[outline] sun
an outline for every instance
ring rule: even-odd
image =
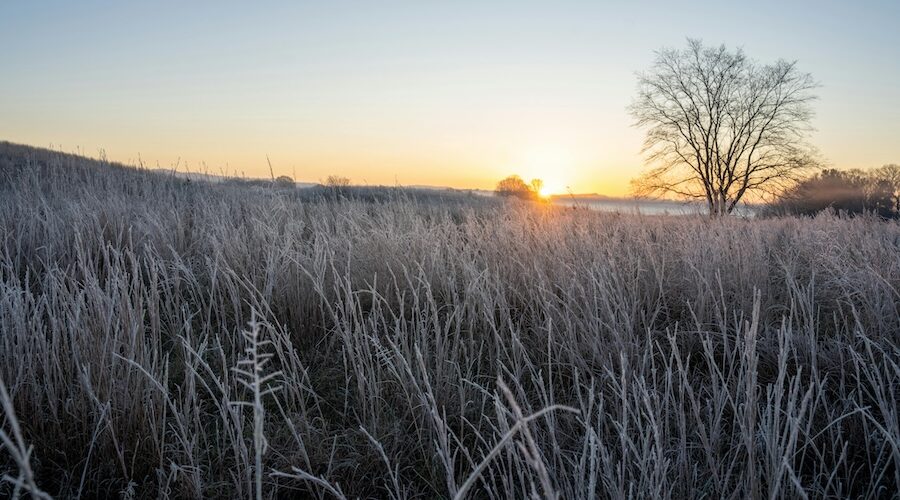
[[[542,146],[531,147],[523,150],[518,160],[516,169],[526,179],[533,179],[531,186],[533,191],[540,198],[546,200],[565,193],[567,193],[576,159],[573,149],[564,145],[546,144]]]
[[[543,199],[547,199],[565,192],[566,186],[562,180],[552,177],[546,176],[542,177],[538,176],[537,179],[540,179],[540,186],[536,191],[539,197]]]

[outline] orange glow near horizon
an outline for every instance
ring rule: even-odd
[[[83,130],[59,135],[59,142],[44,143],[39,135],[4,137],[0,139],[98,158],[101,150],[110,161],[168,170],[177,167],[177,171],[254,178],[285,175],[304,183],[321,182],[330,175],[346,176],[356,185],[434,186],[461,189],[493,190],[499,180],[509,175],[518,175],[528,182],[534,179],[542,179],[541,197],[569,193],[598,193],[615,196],[628,196],[629,179],[640,171],[640,158],[636,155],[605,161],[584,142],[548,142],[540,146],[528,145],[502,134],[496,139],[481,137],[478,144],[469,151],[451,144],[423,140],[406,142],[400,137],[384,137],[377,140],[358,139],[354,144],[339,145],[325,139],[292,141],[278,136],[275,130],[264,140],[249,136],[231,141],[217,141],[212,132],[197,133],[154,143],[140,140],[145,134],[130,137],[123,133],[104,135]],[[473,144],[472,138],[462,137],[458,141]],[[273,166],[270,174],[267,156]]]
[[[542,197],[546,198],[551,196],[565,193],[568,189],[581,188],[578,192],[583,192],[588,186],[597,182],[584,182],[573,185],[572,179],[578,167],[578,157],[573,146],[564,146],[557,144],[546,144],[544,145],[530,147],[520,153],[518,164],[521,170],[520,175],[527,181],[534,179],[540,179],[542,186],[538,194]]]

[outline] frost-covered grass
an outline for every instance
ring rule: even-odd
[[[632,216],[482,201],[438,203],[398,194],[377,202],[304,196],[299,190],[200,183],[0,143],[0,367],[3,441],[1,494],[146,498],[167,497],[592,498],[896,497],[900,484],[900,228],[897,222],[839,218],[751,220]]]

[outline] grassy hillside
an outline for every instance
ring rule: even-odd
[[[28,487],[62,497],[347,497],[592,498],[896,497],[900,481],[900,224],[861,217],[763,220],[628,216],[540,206],[393,194],[365,199],[233,183],[210,184],[0,143],[0,370],[7,442],[0,463],[7,476],[1,494]]]

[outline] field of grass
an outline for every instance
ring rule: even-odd
[[[867,218],[766,219],[631,216],[466,198],[434,200],[397,191],[373,201],[274,187],[198,182],[0,143],[0,402],[3,408],[0,494],[142,498],[343,498],[659,498],[898,497],[900,469],[900,224]]]

